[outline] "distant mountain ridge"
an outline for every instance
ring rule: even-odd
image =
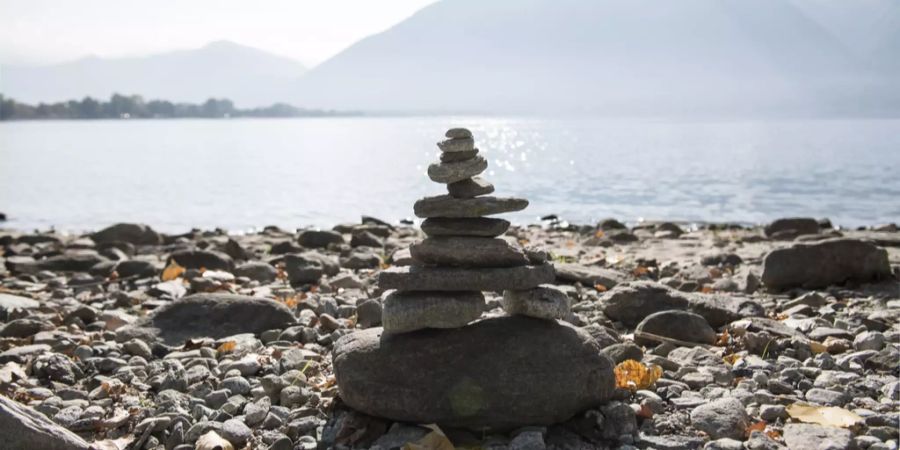
[[[198,49],[176,51],[143,57],[127,58],[108,58],[88,57],[71,62],[47,66],[33,67],[0,66],[0,93],[25,103],[49,102],[90,97],[106,99],[113,93],[140,93],[146,98],[161,98],[177,102],[201,103],[210,97],[231,99],[241,107],[265,106],[284,101],[306,68],[299,62],[227,41],[217,41]]]
[[[827,28],[843,20],[856,20],[866,14],[840,15],[853,6],[834,0],[444,0],[427,7],[391,29],[361,41],[305,74],[292,100],[310,107],[344,108],[370,110],[461,111],[547,113],[666,114],[736,114],[753,113],[816,114],[825,113],[874,114],[900,110],[900,82],[891,79],[877,56],[889,53],[876,37],[872,55],[862,55]],[[836,14],[813,18],[804,11],[826,1]],[[876,8],[900,18],[886,0],[865,0],[863,7]],[[870,30],[891,37],[891,29]]]

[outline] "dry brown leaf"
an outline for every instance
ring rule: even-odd
[[[454,450],[455,448],[451,442],[437,425],[432,424],[428,425],[424,425],[424,427],[430,429],[431,431],[418,441],[414,443],[406,443],[402,448],[402,450]]]
[[[723,356],[723,361],[732,366],[737,363],[741,358],[742,360],[742,355],[737,353],[734,353]]]
[[[163,271],[161,275],[161,281],[168,281],[176,279],[182,275],[185,271],[185,268],[181,266],[176,262],[173,259],[169,264]]]
[[[228,353],[234,351],[236,347],[236,342],[234,341],[226,341],[217,348],[218,353]]]
[[[730,335],[727,329],[725,329],[718,337],[716,342],[715,345],[718,346],[727,346],[730,341]]]
[[[600,230],[597,230],[595,233],[595,237],[600,238],[604,237],[605,234],[604,231]]]
[[[614,370],[615,374],[616,384],[617,388],[627,389],[634,391],[647,388],[651,386],[661,377],[663,372],[661,367],[654,365],[649,367],[635,360],[626,360],[616,366]]]
[[[823,344],[816,341],[810,341],[808,342],[811,352],[814,354],[818,354],[827,352],[827,348],[828,347]]]
[[[712,293],[713,292],[713,288],[709,285],[705,285],[701,287],[700,292],[706,294]]]
[[[648,274],[650,271],[647,267],[641,266],[637,266],[632,272],[633,276],[637,277]]]
[[[755,431],[764,431],[766,428],[767,423],[765,421],[761,420],[750,425],[746,428],[745,434],[749,437],[752,432]]]
[[[598,292],[606,292],[608,289],[605,285],[601,284],[597,283],[599,284],[595,284],[594,287]]]
[[[198,439],[196,443],[195,450],[235,450],[231,443],[223,438],[214,431],[210,431]]]
[[[791,417],[802,422],[809,423],[816,423],[821,425],[845,428],[849,428],[862,423],[863,418],[856,414],[843,408],[795,404],[787,406],[786,410]]]

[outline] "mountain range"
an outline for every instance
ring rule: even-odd
[[[107,99],[114,93],[129,95],[139,94],[148,99],[161,99],[180,102],[201,103],[210,98],[227,98],[244,107],[266,106],[285,101],[307,69],[300,62],[227,41],[217,41],[198,49],[169,52],[151,56],[130,58],[109,58],[87,57],[72,62],[40,67],[0,66],[0,93],[26,103],[51,102],[88,97]]]
[[[211,96],[228,97],[241,106],[256,106],[281,101],[305,107],[390,112],[434,112],[643,114],[897,114],[900,104],[900,1],[882,0],[440,0],[382,33],[367,37],[307,72],[296,62],[230,43],[215,43],[201,49],[140,58],[106,60],[94,58],[43,68],[0,67],[0,92],[23,101],[44,101],[123,92],[180,101],[200,101]]]

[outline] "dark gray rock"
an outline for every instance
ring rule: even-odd
[[[764,232],[766,236],[773,237],[777,234],[786,235],[792,235],[791,239],[796,236],[808,234],[815,234],[819,233],[820,229],[818,221],[813,218],[784,218],[776,220],[764,228]]]
[[[706,294],[695,293],[687,296],[689,303],[688,309],[693,312],[702,316],[712,327],[717,328],[731,322],[748,317],[761,317],[765,315],[765,309],[757,302],[748,298],[744,298],[732,295]]]
[[[586,286],[592,287],[598,284],[603,285],[605,288],[610,289],[627,280],[626,275],[613,269],[583,265],[574,263],[553,263],[556,270],[556,276],[559,281],[570,283],[578,282]]]
[[[120,261],[113,266],[113,269],[120,278],[133,277],[144,278],[157,276],[158,270],[154,264],[148,261],[140,260],[123,260],[125,261]]]
[[[568,318],[571,314],[569,299],[565,293],[552,285],[545,285],[526,290],[505,290],[502,299],[502,307],[509,315],[520,315],[551,320]]]
[[[429,165],[427,172],[430,179],[435,182],[447,184],[454,183],[471,178],[481,173],[487,168],[488,164],[487,160],[479,155],[471,159],[456,162],[436,163]]]
[[[70,450],[90,450],[91,446],[85,441],[73,433],[55,424],[41,414],[4,396],[0,395],[0,436],[4,436],[2,447],[12,449]]]
[[[451,128],[446,131],[445,136],[450,139],[463,139],[472,138],[473,136],[470,130],[460,127],[455,128]]]
[[[340,271],[340,264],[335,258],[313,251],[301,253],[284,255],[283,259],[285,266],[285,270],[291,283],[294,284],[302,284],[317,283],[322,275],[334,276]]]
[[[352,233],[350,245],[354,247],[364,246],[380,248],[384,246],[384,240],[380,237],[368,231],[358,230]]]
[[[524,266],[505,268],[477,268],[471,269],[457,268],[392,267],[379,273],[379,286],[383,289],[445,291],[462,291],[469,290],[492,291],[500,291],[508,289],[529,289],[539,285],[553,282],[554,278],[553,266],[547,264],[533,266]]]
[[[31,262],[16,263],[11,268],[8,260],[7,267],[14,272],[35,273],[46,270],[56,272],[88,272],[94,265],[110,261],[93,250],[82,249],[80,250],[71,250],[59,255],[57,255]]]
[[[789,423],[784,426],[783,433],[784,440],[790,450],[848,450],[858,448],[853,441],[853,435],[850,430],[834,427],[830,427],[814,424],[809,424]]]
[[[344,244],[344,237],[339,232],[328,230],[304,230],[298,235],[297,242],[302,246],[308,248],[322,248],[326,247],[330,244]]]
[[[415,243],[410,246],[410,252],[413,260],[422,265],[430,265],[464,267],[509,267],[526,265],[529,261],[523,249],[517,246],[510,245],[506,240],[499,238],[465,237],[433,237]]]
[[[174,261],[179,265],[188,269],[199,269],[232,271],[234,267],[233,259],[225,253],[213,251],[194,249],[177,250],[171,253],[167,261],[167,265]]]
[[[126,242],[135,245],[161,245],[163,242],[163,237],[149,226],[143,224],[123,223],[118,223],[96,232],[91,235],[92,240],[98,244],[120,242]]]
[[[238,277],[245,277],[263,283],[268,283],[274,281],[277,276],[277,269],[270,264],[263,262],[256,261],[242,264],[234,270],[233,274]]]
[[[458,138],[448,139],[437,143],[442,152],[452,153],[457,152],[467,152],[474,149],[474,139],[471,137],[462,137]]]
[[[423,221],[421,227],[423,232],[427,235],[432,237],[439,236],[462,236],[495,237],[501,235],[507,231],[510,225],[509,221],[503,219],[491,218],[430,218]]]
[[[471,159],[478,155],[479,151],[477,148],[470,151],[456,152],[442,152],[440,156],[440,160],[442,163],[447,162],[456,162]]]
[[[358,324],[363,328],[369,328],[380,325],[382,320],[383,308],[380,302],[373,299],[369,299],[358,304],[357,309]]]
[[[490,183],[480,177],[471,178],[448,184],[447,186],[449,195],[450,195],[456,198],[472,198],[482,195],[486,195],[494,192],[494,186]]]
[[[651,314],[662,311],[678,309],[682,310],[687,309],[689,302],[687,296],[664,285],[658,283],[645,281],[637,281],[619,285],[604,294],[602,300],[605,305],[604,312],[607,317],[621,322],[630,327],[636,326],[642,320]]]
[[[415,202],[414,207],[414,212],[417,217],[424,218],[439,217],[462,218],[471,218],[524,210],[528,205],[528,200],[516,198],[501,198],[488,196],[469,199],[457,199],[449,195],[441,195],[443,196],[426,197]]]
[[[864,282],[888,279],[892,276],[887,251],[869,242],[854,239],[836,238],[813,243],[800,243],[789,247],[774,250],[765,256],[763,263],[762,281],[768,289],[777,291],[797,287],[810,289],[824,287],[849,281]]]
[[[382,324],[385,333],[403,333],[426,328],[459,328],[480,317],[485,307],[484,297],[480,291],[461,291],[451,292],[429,291],[410,291],[406,292],[394,291],[385,296],[382,317]]]
[[[641,361],[643,358],[643,352],[641,348],[634,344],[629,342],[623,343],[616,343],[603,348],[603,353],[606,354],[616,365],[627,360]]]
[[[596,343],[584,332],[566,324],[517,316],[483,320],[462,328],[447,330],[421,330],[416,332],[386,336],[377,328],[354,332],[339,339],[334,348],[334,368],[341,398],[348,406],[373,416],[411,423],[436,423],[443,427],[458,427],[479,430],[509,430],[525,425],[547,425],[561,422],[586,409],[600,404],[610,398],[615,386],[611,360],[601,354]]]
[[[635,342],[640,345],[654,345],[660,342],[652,339],[639,337],[636,333],[641,332],[688,342],[693,342],[707,344],[715,344],[717,336],[715,331],[702,316],[690,312],[678,310],[661,311],[651,314],[645,318],[637,325],[636,330]]]
[[[281,303],[268,299],[229,294],[195,294],[156,309],[148,316],[132,326],[127,326],[117,330],[116,340],[121,343],[137,337],[146,341],[159,340],[168,345],[182,345],[188,338],[207,337],[218,338],[245,333],[258,334],[271,329],[284,329],[294,324],[295,320],[291,311]]]
[[[750,418],[745,411],[744,406],[738,399],[729,397],[715,400],[695,408],[691,413],[691,422],[693,427],[706,433],[713,439],[729,438],[743,440],[750,424]]]

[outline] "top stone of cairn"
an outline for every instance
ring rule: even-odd
[[[454,139],[473,138],[471,131],[465,128],[451,128],[445,133],[445,137],[450,139]]]

